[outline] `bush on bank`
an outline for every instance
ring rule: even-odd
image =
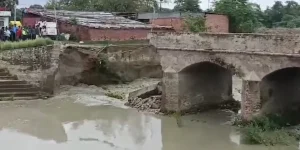
[[[242,134],[242,141],[247,144],[255,144],[274,145],[289,145],[296,144],[299,137],[298,135],[293,133],[285,128],[285,127],[290,125],[289,124],[284,122],[284,120],[279,117],[280,116],[266,116],[254,118],[253,121],[250,122],[246,124],[242,124],[240,129]]]
[[[3,42],[0,43],[0,49],[1,51],[6,50],[18,49],[23,48],[37,47],[49,45],[55,44],[53,43],[55,42],[50,39],[46,38],[47,39],[41,38],[40,39],[32,40],[21,41],[17,42],[13,42],[9,41]]]

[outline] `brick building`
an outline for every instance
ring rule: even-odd
[[[148,22],[155,25],[166,26],[171,26],[177,31],[184,31],[184,17],[188,15],[187,14],[181,13],[172,12],[170,13],[155,13],[157,14],[149,13],[142,13],[138,14],[138,20],[145,22]],[[208,30],[207,32],[220,33],[228,33],[229,31],[229,20],[227,16],[225,15],[210,13],[193,13],[189,15],[191,15],[196,17],[198,16],[202,16],[204,17],[206,22],[206,26]]]
[[[148,33],[152,31],[159,32],[174,32],[173,28],[170,26],[165,26],[153,25],[147,24],[133,20],[127,19],[123,17],[114,15],[112,13],[98,12],[86,12],[70,11],[58,10],[56,16],[58,23],[58,27],[59,33],[68,33],[74,36],[79,40],[84,41],[114,41],[137,40],[142,40],[147,39]],[[55,16],[54,11],[47,10],[43,10],[27,9],[23,17],[23,24],[26,26],[33,26],[39,21],[55,21]],[[74,24],[74,18],[76,19]]]

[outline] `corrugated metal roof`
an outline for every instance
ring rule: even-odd
[[[184,13],[176,12],[172,12],[170,13],[139,13],[138,15],[138,19],[155,19],[170,18],[182,18],[189,15],[196,17],[200,16],[204,16],[206,14],[204,13]]]
[[[127,19],[123,17],[113,15],[112,13],[102,12],[87,12],[73,11],[57,10],[57,15],[56,13],[57,20],[61,21],[65,21],[69,22],[72,18],[76,18],[78,25],[89,26],[87,27],[98,28],[143,28],[148,29],[152,28],[157,29],[157,28],[172,29],[172,27],[170,26],[160,26],[147,24],[133,20]],[[55,14],[53,10],[44,10],[28,9],[26,13],[30,13],[42,16],[47,17],[55,18]]]

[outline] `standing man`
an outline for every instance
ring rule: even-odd
[[[36,39],[36,34],[37,36],[36,30],[34,25],[32,29],[31,27],[31,39],[34,40]]]
[[[25,26],[22,31],[22,38],[23,40],[27,40],[29,37],[28,38],[29,31],[28,33],[28,28]]]
[[[11,32],[9,28],[7,26],[5,29],[5,41],[10,40],[11,36]]]
[[[16,40],[16,36],[17,34],[18,28],[16,24],[15,23],[12,29],[13,33],[12,34],[12,40],[15,41]]]
[[[1,39],[0,40],[3,41],[5,40],[5,28],[3,26],[0,31],[0,37]]]
[[[16,36],[18,40],[22,40],[22,27],[20,25],[19,28],[18,28]]]
[[[13,35],[14,30],[13,32],[13,27],[14,26],[10,27],[9,26],[10,36],[9,40],[12,41],[14,40],[14,35],[13,37],[14,33]]]

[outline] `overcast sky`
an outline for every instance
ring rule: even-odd
[[[33,4],[39,4],[43,5],[45,4],[47,0],[19,0],[20,2],[20,6],[18,7],[27,7]],[[268,6],[269,6],[273,5],[275,0],[250,0],[250,1],[260,4],[262,9],[264,9]],[[202,0],[201,7],[203,9],[207,9],[208,7],[208,1],[212,2],[215,0]],[[174,4],[173,3],[169,3],[167,4],[163,4],[163,7],[172,8],[174,7]],[[284,2],[288,0],[280,0]],[[300,2],[300,0],[296,0],[294,1]],[[173,1],[175,0],[170,0]]]

